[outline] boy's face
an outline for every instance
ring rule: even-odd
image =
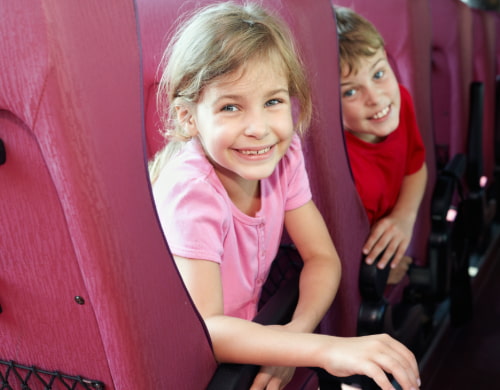
[[[291,142],[294,131],[291,100],[288,87],[288,80],[281,66],[268,59],[256,59],[250,61],[242,68],[231,74],[223,76],[205,86],[193,113],[190,126],[191,134],[199,137],[208,158],[214,166],[216,172],[223,184],[227,181],[254,181],[269,177],[286,152]]]
[[[398,82],[389,64],[385,51],[381,47],[374,56],[360,59],[357,71],[352,71],[349,75],[345,65],[341,70],[341,98],[344,129],[351,132],[359,138],[367,142],[374,143],[381,141],[396,129],[399,123],[400,102],[400,94]]]

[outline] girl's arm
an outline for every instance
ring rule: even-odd
[[[424,194],[427,182],[427,168],[425,162],[418,171],[405,177],[403,182],[398,200],[391,213],[386,217],[382,218],[374,224],[367,241],[363,249],[363,253],[367,256],[366,260],[368,264],[372,263],[385,248],[385,252],[378,264],[378,268],[384,268],[393,256],[395,256],[391,263],[391,267],[395,268],[399,263],[403,257],[410,243],[418,210]]]
[[[211,338],[216,359],[221,362],[275,366],[291,366],[320,367],[337,376],[347,376],[355,374],[369,375],[385,390],[393,389],[384,371],[392,374],[405,390],[416,389],[418,385],[418,369],[416,361],[412,353],[400,343],[386,335],[371,336],[360,338],[344,338],[306,333],[298,333],[286,331],[282,328],[265,326],[249,321],[223,315],[222,289],[219,265],[210,261],[190,259],[175,256],[174,258],[186,286],[193,300],[204,320]]]
[[[304,264],[300,277],[299,292],[299,300],[291,322],[286,327],[292,331],[305,332],[313,332],[329,308],[336,294],[340,282],[341,272],[341,266],[339,258],[325,223],[313,200],[300,207],[285,213],[285,226],[292,240],[296,246],[303,260]]]

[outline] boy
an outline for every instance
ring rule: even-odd
[[[339,7],[335,9],[339,39],[342,113],[348,152],[356,186],[365,207],[371,226],[371,232],[363,248],[367,263],[371,265],[381,252],[385,252],[377,266],[382,269],[391,261],[391,269],[388,284],[400,283],[407,271],[412,259],[404,255],[410,242],[419,206],[423,196],[427,179],[424,146],[417,125],[412,100],[407,90],[399,84],[388,61],[381,35],[372,24],[350,9]]]

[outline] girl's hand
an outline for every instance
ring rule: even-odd
[[[367,256],[366,259],[367,264],[372,264],[379,255],[384,252],[382,257],[376,265],[382,270],[392,258],[391,267],[396,268],[402,259],[410,243],[413,231],[414,219],[406,216],[400,216],[392,214],[381,219],[374,224],[367,240],[363,248],[363,253]]]
[[[322,360],[328,363],[323,368],[333,375],[340,377],[344,377],[357,374],[369,376],[375,381],[382,390],[394,390],[394,387],[389,380],[387,374],[392,374],[403,390],[417,390],[420,385],[418,366],[414,355],[402,344],[385,334],[352,338],[336,338],[331,344],[321,351],[327,355],[322,356]]]
[[[274,367],[266,366],[261,368],[259,372],[255,378],[250,390],[279,390],[286,386],[290,381],[294,375],[295,369],[294,367]]]

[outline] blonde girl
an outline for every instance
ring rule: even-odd
[[[312,200],[299,135],[307,128],[311,115],[311,99],[305,73],[288,29],[279,19],[255,4],[220,3],[199,9],[179,27],[165,54],[166,63],[159,89],[159,102],[168,109],[164,116],[169,145],[156,157],[151,169],[155,199],[164,232],[183,280],[208,329],[218,362],[248,363],[263,366],[251,389],[280,390],[292,377],[295,366],[320,367],[337,376],[364,374],[370,376],[385,390],[392,388],[385,372],[392,373],[405,390],[418,388],[418,371],[414,357],[403,345],[385,335],[348,339],[312,333],[330,306],[338,288],[341,270],[339,259],[324,222]],[[283,326],[263,326],[252,322],[262,287],[278,249],[284,226],[301,254],[304,264],[300,279],[300,298],[291,321]]]

